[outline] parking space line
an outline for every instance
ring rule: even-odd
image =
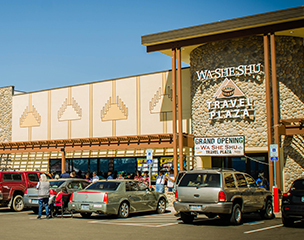
[[[257,232],[262,231],[268,230],[276,228],[281,227],[284,225],[282,224],[278,224],[280,225],[276,225],[268,227],[257,229],[249,231],[244,232],[245,234]]]
[[[256,225],[264,223],[264,221],[254,221],[256,222],[251,222],[245,223],[242,225]]]
[[[23,211],[21,212],[10,212],[4,213],[0,213],[0,217],[2,215],[9,215],[18,214],[22,214],[32,212],[30,211]]]
[[[97,223],[101,224],[116,225],[134,226],[147,227],[163,227],[167,226],[174,225],[178,224],[178,222],[174,223],[161,224],[157,225],[145,224],[134,223],[130,223],[126,222],[128,223],[115,222],[99,221],[91,221],[88,223]]]

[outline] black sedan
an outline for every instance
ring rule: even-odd
[[[302,178],[295,180],[292,184],[290,190],[286,193],[283,194],[282,205],[282,221],[284,225],[288,227],[293,225],[296,220],[299,220],[304,218],[304,178]]]

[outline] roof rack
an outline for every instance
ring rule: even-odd
[[[213,167],[209,168],[201,167],[199,168],[193,169],[190,171],[197,170],[210,170],[223,171],[228,170],[233,171],[237,171],[233,168],[223,168]]]

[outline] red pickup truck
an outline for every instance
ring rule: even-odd
[[[13,211],[19,211],[23,210],[24,206],[23,201],[23,196],[26,189],[29,188],[35,187],[39,181],[40,175],[44,172],[34,171],[0,171],[0,206],[6,206],[10,207]],[[50,174],[46,174],[47,178],[51,178]]]

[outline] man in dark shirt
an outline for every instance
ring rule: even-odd
[[[60,178],[70,178],[70,174],[65,171],[63,171],[63,172],[60,176]]]

